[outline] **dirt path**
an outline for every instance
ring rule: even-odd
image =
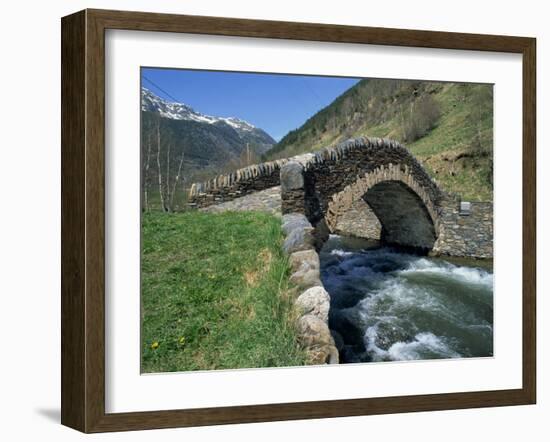
[[[268,212],[277,215],[281,215],[281,203],[280,186],[275,187],[244,196],[231,201],[214,205],[201,209],[202,211],[214,213],[226,211],[246,211],[251,210]]]

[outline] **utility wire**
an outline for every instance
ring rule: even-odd
[[[304,78],[300,76],[298,77],[302,83],[311,93],[318,105],[320,110],[324,107],[323,102],[317,93],[313,88],[309,82],[303,79]]]
[[[142,73],[142,78],[152,85],[152,86],[156,88],[163,93],[172,100],[177,103],[180,103],[181,101],[177,99],[167,92],[162,88],[143,74]]]

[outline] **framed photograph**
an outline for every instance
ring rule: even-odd
[[[62,20],[62,423],[85,433],[530,404],[536,402],[535,244],[536,44],[533,38],[85,9]]]

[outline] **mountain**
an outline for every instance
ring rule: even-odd
[[[194,182],[208,180],[217,175],[238,169],[247,165],[259,162],[261,155],[271,148],[276,142],[266,132],[241,119],[234,117],[218,117],[201,114],[186,104],[166,101],[145,88],[141,89],[141,111],[142,207],[146,210],[153,209],[178,210],[184,207],[188,188]]]
[[[300,127],[290,132],[264,155],[264,159],[282,158],[316,150],[358,136],[372,136],[396,139],[406,145],[445,190],[457,193],[470,200],[492,200],[493,114],[493,85],[378,79],[364,79],[337,98],[329,105],[315,114]]]
[[[186,104],[174,102],[170,102],[159,97],[146,88],[142,87],[141,92],[141,108],[142,112],[150,112],[155,113],[164,118],[181,121],[191,121],[203,124],[210,125],[204,127],[210,127],[215,126],[227,131],[229,127],[236,132],[242,143],[245,149],[248,142],[250,148],[257,154],[263,154],[275,144],[275,140],[263,130],[244,120],[234,117],[218,117],[206,115],[198,112]]]

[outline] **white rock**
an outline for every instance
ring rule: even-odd
[[[301,315],[312,315],[322,320],[326,325],[328,322],[328,317],[330,306],[330,297],[327,291],[321,286],[316,286],[310,288],[304,292],[296,299],[295,304],[298,311]]]

